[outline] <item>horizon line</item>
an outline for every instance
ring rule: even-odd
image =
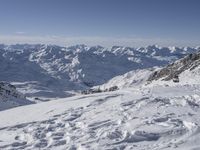
[[[20,35],[0,35],[0,43],[7,45],[24,44],[41,44],[54,45],[67,47],[71,45],[71,46],[78,45],[97,46],[110,47],[114,46],[133,47],[145,47],[153,45],[157,45],[161,47],[198,47],[200,46],[200,42],[197,41],[199,40],[190,40],[192,41],[185,40],[181,40],[166,38],[152,38],[148,37],[148,38],[128,37],[113,37],[93,36],[73,36],[69,37],[63,36],[48,35],[44,36],[40,36]]]

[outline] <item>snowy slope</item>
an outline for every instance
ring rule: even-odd
[[[10,82],[18,87],[16,88],[29,97],[39,97],[41,101],[57,97],[65,97],[74,95],[77,91],[86,89],[98,85],[103,84],[116,76],[122,75],[132,70],[141,69],[157,66],[162,66],[168,63],[184,56],[189,53],[199,50],[199,47],[195,48],[185,47],[187,48],[168,47],[170,48],[163,47],[159,47],[155,45],[146,47],[135,48],[115,46],[113,46],[110,50],[100,46],[89,47],[85,45],[79,45],[68,47],[63,47],[52,45],[30,45],[26,44],[22,45],[0,45],[0,71],[1,73],[0,80]]]
[[[144,69],[134,70],[127,73],[123,75],[117,76],[113,78],[106,83],[102,85],[93,87],[98,88],[102,90],[108,89],[112,87],[116,86],[121,89],[123,88],[136,87],[143,86],[144,84],[148,84],[152,82],[155,84],[166,85],[170,84],[171,85],[175,85],[180,84],[178,85],[196,84],[200,84],[200,52],[196,52],[198,53],[192,53],[188,55],[183,58],[176,61],[166,66],[162,67],[156,67],[148,69]],[[179,81],[178,83],[174,83],[173,80],[176,76],[177,77]]]
[[[174,87],[156,86],[152,87],[146,86],[139,88],[134,88],[112,92],[82,96],[77,96],[58,100],[20,107],[0,112],[0,148],[5,150],[10,149],[33,149],[48,150],[83,149],[99,150],[112,149],[123,149],[127,150],[132,149],[140,150],[177,149],[181,150],[196,149],[200,148],[199,140],[200,136],[199,132],[200,128],[200,94],[199,96],[200,88],[188,87],[180,86]]]
[[[100,88],[102,90],[108,89],[116,86],[120,89],[128,88],[133,87],[138,87],[143,85],[146,84],[149,77],[153,72],[156,69],[154,68],[149,68],[151,69],[146,69],[134,70],[119,76],[117,76],[113,78],[107,82],[105,84],[93,87],[94,89],[96,88]]]
[[[174,63],[167,65],[167,66],[160,69],[158,69],[151,74],[148,80],[151,81],[159,83],[164,83],[164,81],[170,81],[172,82],[175,77],[178,78],[179,82],[175,84],[187,85],[185,84],[200,84],[200,52],[198,52],[196,53],[190,54],[183,58],[174,62]]]
[[[34,103],[30,101],[25,98],[24,95],[23,95],[16,90],[16,87],[8,83],[4,82],[0,82],[0,111],[11,108],[24,105],[32,104]]]

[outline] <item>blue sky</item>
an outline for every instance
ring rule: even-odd
[[[192,46],[200,45],[200,0],[0,0],[0,43],[43,43],[65,45],[81,44],[109,46],[114,45],[136,46],[156,44],[166,46],[172,45],[183,46],[187,45]]]

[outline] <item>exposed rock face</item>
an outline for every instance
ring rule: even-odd
[[[20,93],[16,90],[16,87],[6,82],[0,82],[0,111],[3,110],[10,108],[11,108],[23,105],[31,104],[34,103],[26,99],[24,95]]]
[[[190,54],[189,55],[169,65],[160,70],[156,71],[150,75],[149,79],[147,80],[149,81],[161,79],[161,78],[166,81],[170,80],[176,77],[177,78],[179,74],[180,74],[186,70],[192,70],[196,68],[196,67],[200,65],[200,52],[196,53]]]
[[[0,98],[1,100],[5,100],[9,98],[10,97],[21,98],[25,98],[23,95],[18,92],[17,93],[16,87],[6,82],[0,82]]]

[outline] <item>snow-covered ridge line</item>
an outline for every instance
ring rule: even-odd
[[[157,67],[146,69],[140,69],[131,71],[127,73],[113,78],[104,84],[99,86],[96,86],[89,90],[84,91],[83,93],[87,93],[85,94],[91,93],[107,91],[112,91],[108,89],[115,87],[115,89],[120,89],[136,87],[140,88],[143,86],[151,84],[153,82],[152,86],[155,84],[159,84],[167,86],[172,85],[179,84],[187,86],[187,85],[200,84],[200,53],[199,51],[195,53],[192,53],[164,67]],[[168,81],[171,80],[170,82],[166,82],[164,81]]]
[[[172,79],[177,78],[177,82],[178,80],[178,76],[185,72],[185,71],[194,72],[199,70],[200,64],[200,52],[195,53],[191,54],[190,54],[183,58],[172,63],[161,69],[156,71],[150,76],[148,80],[151,81],[161,79],[167,81]]]
[[[108,51],[111,50],[115,51],[121,49],[134,49],[139,51],[146,52],[147,52],[149,48],[149,50],[156,49],[169,49],[172,53],[176,51],[185,51],[185,52],[189,51],[191,52],[195,50],[200,50],[200,46],[185,46],[181,47],[175,46],[170,46],[166,47],[166,46],[153,45],[137,47],[130,47],[115,45],[110,48],[105,47],[98,45],[92,46],[88,46],[84,44],[80,44],[68,46],[67,47],[63,46],[56,45],[52,44],[41,44],[37,43],[39,44],[13,44],[9,45],[5,44],[0,44],[0,48],[2,49],[13,50],[29,48],[28,49],[39,47],[47,48],[48,47],[57,47],[65,49],[78,49],[83,50],[81,49],[89,50],[91,48],[101,49],[108,50]]]

